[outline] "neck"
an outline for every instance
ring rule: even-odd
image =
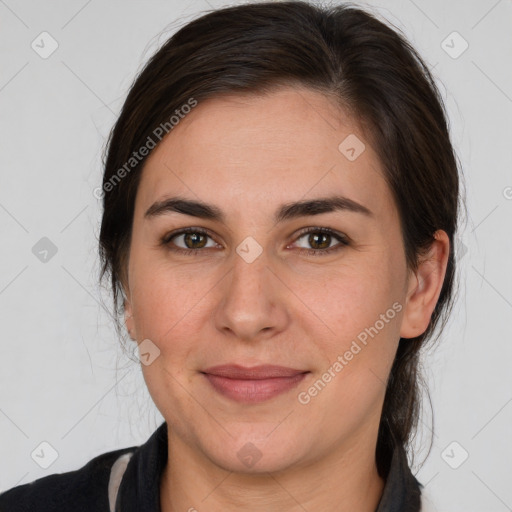
[[[375,443],[353,441],[332,450],[327,456],[315,461],[278,472],[258,474],[245,474],[228,471],[218,466],[174,435],[169,427],[168,432],[169,456],[161,479],[160,496],[161,512],[176,512],[180,511],[199,512],[206,509],[210,512],[223,512],[237,509],[246,510],[249,503],[251,512],[303,512],[307,510],[321,510],[327,512],[375,512],[377,508],[384,489],[385,482],[378,474],[375,459]]]

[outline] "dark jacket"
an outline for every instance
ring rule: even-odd
[[[20,485],[0,494],[0,512],[114,512],[109,503],[115,504],[115,512],[160,512],[160,477],[166,465],[168,450],[167,425],[165,421],[152,435],[145,444],[113,451],[99,455],[77,470],[60,474],[55,474],[40,478],[31,483]],[[397,449],[394,453],[382,498],[376,512],[419,512],[421,504],[420,489],[421,485],[412,474],[409,468],[405,451]]]

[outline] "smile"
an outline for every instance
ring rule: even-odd
[[[235,371],[233,376],[226,376],[224,371],[222,375],[202,372],[208,382],[216,392],[237,402],[251,404],[263,402],[288,391],[296,387],[305,377],[309,372],[295,372],[291,375],[282,376],[266,375],[239,375]]]

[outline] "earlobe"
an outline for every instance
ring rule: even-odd
[[[134,341],[136,340],[136,337],[134,333],[133,322],[133,318],[131,312],[128,311],[128,307],[125,302],[125,325],[131,339]]]
[[[136,341],[136,334],[134,326],[132,306],[126,295],[123,289],[123,294],[124,300],[123,304],[124,310],[125,325],[130,337],[134,341]]]
[[[434,234],[435,239],[431,246],[427,255],[419,262],[417,270],[409,275],[409,284],[400,334],[401,338],[414,338],[424,333],[428,326],[443,285],[450,248],[449,238],[445,231],[439,230]]]

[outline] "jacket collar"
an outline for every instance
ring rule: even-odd
[[[419,512],[421,507],[421,484],[416,480],[409,467],[405,450],[399,446],[394,450],[384,490],[376,512]]]

